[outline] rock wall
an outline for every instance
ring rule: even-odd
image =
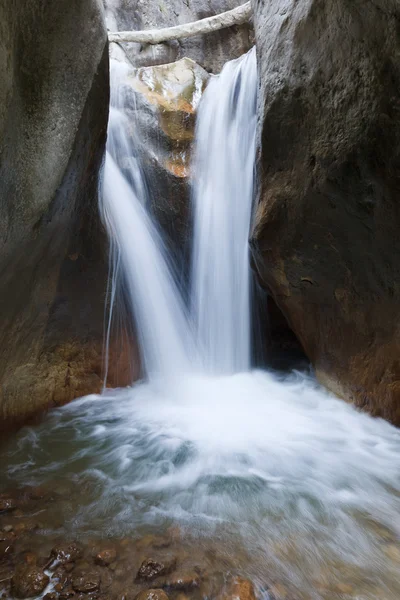
[[[148,182],[149,196],[154,215],[161,227],[167,244],[174,255],[182,277],[186,277],[191,242],[190,197],[190,169],[192,142],[194,134],[196,108],[199,98],[189,111],[180,109],[179,90],[174,90],[171,96],[166,77],[164,93],[170,98],[169,106],[165,106],[142,89],[136,91],[136,99],[132,100],[134,131],[140,141],[142,158]],[[253,45],[253,31],[250,23],[209,34],[156,45],[122,44],[123,50],[117,44],[111,44],[111,58],[129,62],[132,67],[145,69],[147,79],[151,80],[163,65],[189,59],[197,63],[191,68],[186,68],[189,63],[181,63],[180,73],[200,72],[219,73],[226,62],[243,54]],[[108,28],[113,31],[161,28],[193,21],[228,10],[243,4],[241,0],[132,0],[105,0]],[[182,95],[181,104],[186,98]],[[198,92],[192,90],[191,95]],[[166,129],[166,119],[169,124]]]
[[[399,240],[400,210],[400,4],[395,0],[255,0],[255,28],[260,74],[259,137],[260,145],[260,198],[252,236],[253,254],[260,278],[284,314],[314,365],[319,379],[335,392],[372,412],[400,424],[400,244]]]
[[[192,59],[210,73],[219,73],[226,61],[236,58],[248,51],[253,44],[253,31],[250,23],[229,28],[203,36],[197,36],[192,38],[177,40],[154,46],[135,44],[123,44],[134,66],[147,66],[172,62],[186,57]],[[173,26],[194,21],[227,11],[243,4],[245,0],[105,0],[109,15],[108,24],[109,29],[116,30],[135,30],[156,29]]]
[[[98,391],[101,387],[104,306],[107,275],[106,242],[98,216],[97,200],[98,172],[102,161],[107,127],[109,93],[107,40],[103,10],[98,0],[22,0],[16,4],[0,0],[0,352],[0,420],[3,425],[26,418],[49,406],[64,403],[85,393]]]

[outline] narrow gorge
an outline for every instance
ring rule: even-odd
[[[396,0],[257,0],[241,5],[241,0],[74,0],[49,6],[44,0],[23,0],[18,8],[0,0],[0,75],[5,84],[0,94],[0,178],[2,305],[0,375],[0,595],[7,600],[395,600],[400,595],[400,406],[397,396],[399,337],[397,331],[399,253],[397,197],[400,180],[400,8]]]

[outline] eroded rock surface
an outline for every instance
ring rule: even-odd
[[[210,73],[219,73],[226,61],[236,58],[248,51],[253,44],[253,35],[251,23],[249,23],[212,33],[207,35],[173,41],[153,46],[137,44],[123,44],[132,64],[137,67],[168,63],[186,57],[195,61]],[[244,0],[186,0],[105,0],[109,13],[108,27],[114,31],[131,30],[160,29],[194,21],[227,11],[243,4]]]
[[[129,79],[134,95],[131,112],[132,134],[138,147],[148,190],[148,196],[153,214],[164,232],[170,248],[175,253],[177,260],[185,244],[189,226],[190,206],[188,183],[192,153],[192,147],[195,131],[195,120],[197,108],[209,77],[208,73],[192,60],[186,58],[174,63],[158,66],[141,68],[133,71]]]
[[[393,0],[291,0],[264,2],[258,0],[255,4],[255,26],[261,84],[259,115],[261,193],[252,239],[255,260],[261,279],[286,317],[316,369],[319,379],[335,392],[378,415],[400,424],[400,334],[398,327],[400,308],[400,246],[398,234],[400,219],[400,6]]]
[[[98,173],[103,156],[107,126],[109,93],[107,36],[101,4],[96,0],[61,0],[55,3],[38,0],[22,0],[17,6],[7,2],[0,3],[0,203],[0,421],[22,420],[47,407],[61,404],[87,393],[99,391],[102,385],[104,303],[107,277],[106,240],[99,220],[97,203]],[[119,347],[113,350],[117,363],[121,351]]]

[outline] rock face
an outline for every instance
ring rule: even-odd
[[[133,125],[132,132],[138,146],[153,214],[164,232],[166,240],[178,263],[182,257],[182,249],[185,245],[188,234],[190,214],[190,204],[188,184],[192,154],[192,144],[195,133],[195,116],[200,99],[209,77],[208,73],[192,60],[186,58],[170,64],[141,68],[133,71],[129,81],[135,93],[135,100],[132,104],[131,119]]]
[[[107,264],[105,238],[99,221],[97,203],[98,172],[101,164],[106,136],[109,96],[107,38],[102,7],[97,0],[63,0],[53,3],[42,0],[21,0],[17,6],[0,1],[0,197],[0,422],[25,418],[46,407],[66,402],[86,393],[101,389],[102,347]]]
[[[111,44],[110,52],[111,58],[127,62],[134,68],[144,68],[138,75],[144,85],[136,86],[136,98],[132,102],[132,120],[134,132],[141,148],[141,154],[147,179],[151,208],[164,234],[166,242],[174,256],[179,271],[185,278],[190,252],[190,188],[189,184],[192,141],[194,134],[196,108],[207,79],[207,73],[219,73],[226,62],[243,54],[253,45],[253,37],[251,23],[202,36],[157,45],[123,44],[124,52],[117,44]],[[133,30],[169,27],[217,14],[243,4],[242,0],[142,0],[105,0],[107,11],[107,25],[110,30]],[[160,94],[151,94],[149,87],[155,82]],[[167,95],[167,105],[163,102],[162,93]],[[171,85],[175,74],[178,80]]]
[[[319,379],[335,392],[378,415],[400,424],[400,330],[400,245],[398,233],[400,220],[400,8],[396,0],[290,0],[265,2],[258,0],[255,4],[255,27],[261,83],[259,114],[261,192],[252,238],[255,261],[260,277],[282,311],[315,366]]]
[[[253,44],[253,32],[250,24],[244,24],[203,36],[179,40],[153,46],[134,44],[123,44],[134,66],[147,66],[172,62],[186,57],[195,61],[210,73],[219,73],[226,61],[236,58],[248,51]],[[173,26],[194,21],[227,11],[243,4],[245,0],[109,0],[105,0],[110,15],[108,27],[114,31],[156,29]]]

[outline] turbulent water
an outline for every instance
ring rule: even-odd
[[[134,146],[126,133],[129,129],[124,102],[124,71],[114,64],[113,105],[104,182],[104,210],[116,256],[121,260],[137,325],[147,379],[133,387],[84,398],[51,413],[42,425],[25,429],[9,443],[0,459],[5,485],[16,482],[37,484],[55,482],[64,487],[65,503],[58,506],[64,531],[115,536],[150,530],[163,531],[173,522],[216,549],[219,557],[235,556],[241,571],[252,576],[262,589],[267,570],[291,584],[300,598],[340,598],[320,587],[326,573],[340,581],[347,578],[356,582],[348,594],[356,598],[399,598],[396,551],[400,533],[400,431],[380,419],[374,419],[324,392],[308,375],[296,373],[282,378],[268,371],[251,371],[249,364],[249,308],[247,239],[252,200],[254,147],[255,53],[227,66],[220,78],[212,82],[204,98],[197,130],[199,180],[195,185],[195,237],[192,315],[185,310],[162,240],[146,209],[146,187]]]

